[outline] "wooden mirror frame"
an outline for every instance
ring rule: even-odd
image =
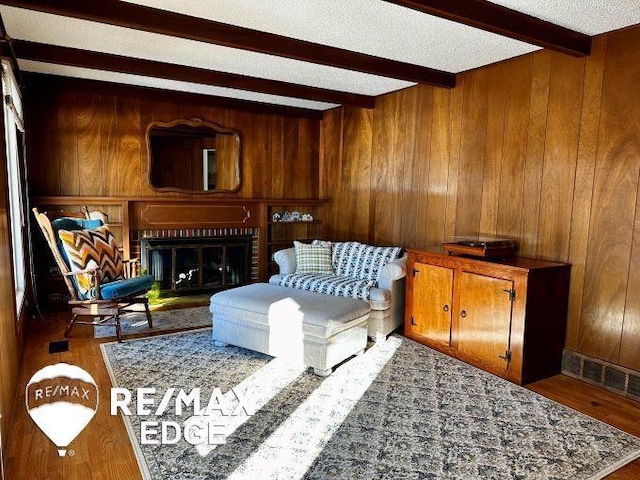
[[[203,195],[222,193],[234,193],[238,192],[241,186],[241,165],[242,151],[241,138],[239,132],[233,129],[226,128],[211,122],[197,118],[179,119],[167,122],[157,121],[151,122],[147,127],[145,136],[147,145],[147,181],[149,185],[154,191],[163,192],[175,192],[188,194]],[[152,155],[151,140],[151,131],[154,129],[171,129],[177,126],[190,127],[196,129],[210,129],[215,132],[234,136],[238,147],[237,157],[235,163],[235,187],[231,189],[193,190],[176,187],[162,187],[154,186],[152,182],[152,171],[154,163]]]

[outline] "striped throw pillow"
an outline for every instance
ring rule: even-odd
[[[93,230],[59,230],[58,234],[67,257],[69,263],[69,267],[72,272],[78,272],[90,268],[99,268],[101,276],[99,280],[101,284],[123,278],[124,270],[122,257],[118,249],[116,239],[105,224],[104,225]],[[90,274],[80,274],[75,276],[75,281],[78,291],[78,296],[82,299],[92,298],[93,296]]]
[[[320,274],[333,274],[333,270],[331,254],[331,244],[317,245],[305,244],[294,240],[294,244],[296,259],[296,274],[309,274],[313,273]]]

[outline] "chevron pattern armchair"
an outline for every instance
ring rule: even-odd
[[[133,309],[133,305],[143,305],[149,327],[152,328],[152,320],[148,304],[148,299],[144,296],[154,283],[155,277],[148,275],[138,275],[137,259],[126,260],[122,258],[115,239],[109,228],[106,215],[97,211],[90,212],[85,208],[84,213],[73,213],[64,211],[52,212],[40,212],[34,207],[33,213],[59,268],[71,296],[70,304],[72,316],[66,327],[65,336],[69,335],[75,323],[93,325],[108,323],[115,326],[118,341],[122,340],[120,319],[122,315],[138,310]],[[85,317],[91,317],[92,321],[79,321]]]

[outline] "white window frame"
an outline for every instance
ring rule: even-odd
[[[22,104],[19,88],[9,61],[2,59],[2,84],[5,139],[7,166],[7,182],[9,201],[9,209],[11,228],[11,248],[12,252],[14,284],[16,299],[16,314],[19,319],[24,302],[27,280],[25,242],[24,234],[25,230],[25,220],[23,198],[23,186],[20,180],[21,176],[20,154],[18,149],[22,149],[24,145],[18,145],[17,128],[24,134],[24,128]]]

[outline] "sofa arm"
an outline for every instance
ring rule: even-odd
[[[385,265],[378,275],[378,288],[390,290],[392,289],[393,282],[403,278],[406,276],[406,267],[407,255],[405,254],[404,256]]]
[[[384,289],[372,287],[369,292],[369,303],[372,310],[378,310],[382,311],[390,308],[392,299],[391,291],[388,289]]]
[[[291,274],[295,273],[297,266],[296,261],[295,248],[289,248],[287,249],[279,250],[273,254],[273,259],[278,265],[279,269],[279,273],[282,275]]]

